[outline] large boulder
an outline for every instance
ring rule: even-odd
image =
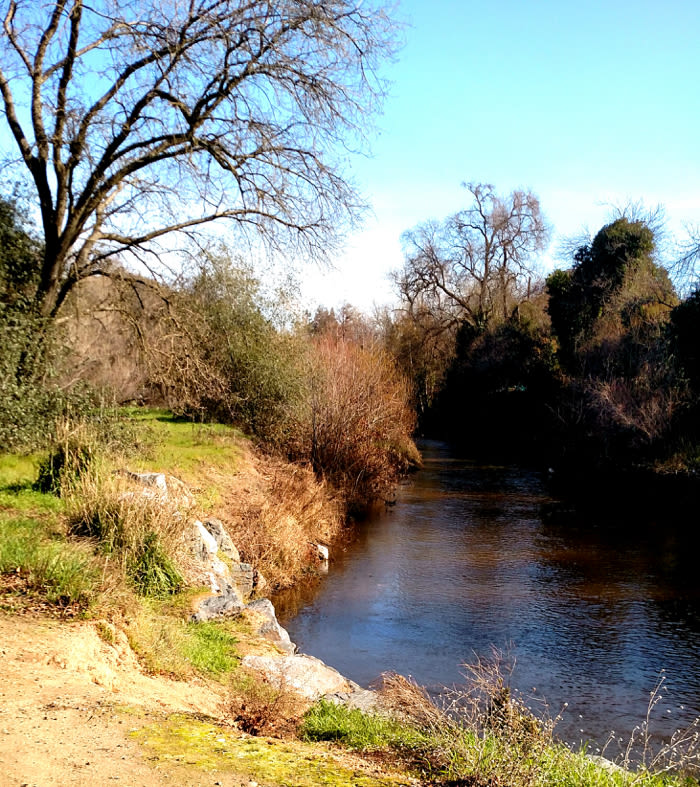
[[[364,689],[350,681],[348,682],[354,686],[353,690],[345,692],[339,692],[325,695],[324,699],[337,704],[346,706],[352,709],[358,709],[365,713],[380,713],[388,715],[377,692],[369,689]]]
[[[115,471],[141,487],[141,496],[170,503],[175,508],[181,511],[193,509],[195,500],[185,484],[180,480],[173,476],[163,473],[154,472],[138,473],[123,469]],[[125,496],[134,496],[134,493],[126,492]]]
[[[273,686],[279,690],[291,690],[312,701],[317,700],[328,695],[342,695],[354,692],[356,685],[344,677],[336,670],[328,666],[318,659],[304,654],[283,656],[271,656],[249,655],[242,660],[242,665],[260,674]]]
[[[192,549],[199,568],[193,570],[196,580],[207,583],[212,591],[216,593],[225,591],[227,587],[239,585],[238,577],[234,577],[230,568],[218,555],[218,547],[215,539],[201,521],[196,520],[193,524],[193,536]],[[245,597],[244,593],[240,594]]]
[[[203,622],[213,620],[218,620],[238,617],[243,611],[245,606],[239,595],[233,588],[229,588],[226,592],[213,596],[209,596],[199,603],[196,611],[191,617],[192,622]]]
[[[249,599],[253,592],[255,583],[255,570],[251,564],[240,562],[229,566],[229,581],[231,585],[237,589],[243,599]]]

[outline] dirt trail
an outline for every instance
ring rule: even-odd
[[[96,786],[118,784],[134,787],[154,787],[158,785],[221,784],[226,786],[242,784],[230,776],[225,780],[213,775],[190,781],[185,774],[156,770],[149,765],[139,747],[128,735],[131,729],[168,712],[195,712],[216,716],[220,697],[207,686],[168,680],[143,674],[122,632],[113,631],[114,644],[108,644],[99,637],[95,624],[60,622],[0,614],[0,783],[3,787]],[[132,717],[124,708],[136,709],[137,715]]]

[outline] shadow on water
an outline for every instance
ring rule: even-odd
[[[517,664],[511,683],[524,693],[545,696],[553,715],[568,701],[569,705],[557,732],[567,741],[604,741],[612,729],[626,741],[635,725],[644,719],[650,694],[664,669],[668,686],[656,713],[655,730],[664,736],[700,715],[700,585],[695,548],[690,548],[681,522],[642,521],[639,517],[607,519],[605,510],[583,517],[550,499],[539,473],[514,467],[484,466],[454,457],[443,443],[423,443],[424,468],[397,491],[397,505],[378,513],[359,527],[356,540],[334,558],[327,579],[275,599],[280,618],[302,650],[317,656],[365,686],[385,670],[408,674],[432,690],[463,681],[460,665],[497,647],[511,647]]]

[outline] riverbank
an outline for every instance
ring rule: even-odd
[[[163,411],[131,411],[108,449],[99,449],[78,426],[67,431],[49,463],[41,456],[2,455],[0,462],[0,658],[4,677],[0,759],[6,784],[95,785],[117,780],[130,784],[309,784],[410,784],[368,761],[295,740],[294,729],[312,702],[329,691],[350,696],[358,688],[316,660],[289,656],[294,648],[278,625],[265,595],[321,568],[322,551],[342,539],[344,524],[339,500],[307,470],[260,453],[235,428],[182,422]],[[206,600],[227,600],[226,613],[204,621],[200,614]],[[274,665],[285,664],[284,679],[275,687]],[[303,693],[292,690],[301,677]]]
[[[75,486],[58,495],[34,488],[39,458],[4,457],[0,465],[1,662],[6,676],[0,758],[10,784],[96,784],[113,780],[131,784],[314,785],[467,784],[472,785],[553,783],[616,785],[628,783],[554,743],[548,731],[507,700],[504,726],[488,712],[457,724],[427,701],[420,689],[404,681],[391,681],[381,716],[367,711],[377,699],[318,661],[291,654],[294,648],[259,599],[275,586],[319,568],[319,546],[334,546],[327,523],[319,513],[334,509],[334,499],[298,470],[257,454],[236,430],[181,423],[164,413],[135,414],[136,432],[130,432],[131,453],[102,468],[107,484],[96,496],[91,474],[80,469]],[[134,542],[124,515],[135,521],[145,512],[169,511],[170,528],[153,515],[142,540],[150,549],[125,551]],[[204,622],[191,620],[208,597],[220,600],[231,614]],[[185,545],[170,537],[192,525],[202,537]],[[139,432],[151,429],[160,439],[136,441]],[[309,692],[312,672],[327,682]],[[174,550],[164,555],[158,547],[166,543]],[[647,774],[638,784],[658,783]],[[228,546],[216,522],[232,539]],[[366,709],[349,708],[348,700]]]

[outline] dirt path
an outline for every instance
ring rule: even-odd
[[[213,777],[193,782],[184,774],[177,775],[151,767],[137,744],[128,737],[129,731],[167,712],[193,712],[217,715],[218,695],[205,685],[196,685],[143,675],[121,632],[114,632],[114,644],[108,644],[101,639],[94,624],[64,623],[0,614],[0,783],[1,787],[96,786],[118,784],[140,787],[163,785],[213,784],[238,785],[240,781]]]
[[[253,737],[233,728],[211,724],[221,717],[222,696],[202,681],[180,682],[144,674],[123,633],[104,623],[67,623],[49,619],[0,612],[0,787],[102,787],[112,785],[135,787],[272,787],[281,783],[315,787],[320,784],[342,787],[395,787],[419,783],[406,775],[386,773],[382,765],[324,745]]]

